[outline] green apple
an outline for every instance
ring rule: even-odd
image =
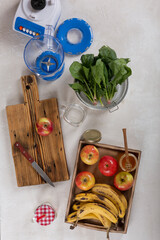
[[[124,171],[117,173],[114,178],[114,186],[121,191],[125,191],[131,188],[133,184],[133,178],[132,174],[128,172],[122,172]]]

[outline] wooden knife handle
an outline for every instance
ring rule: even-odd
[[[15,146],[16,147],[17,147],[27,160],[31,163],[35,162],[34,161],[33,159],[29,154],[18,141],[17,143],[16,141]]]

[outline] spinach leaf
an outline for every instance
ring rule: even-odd
[[[98,99],[103,107],[102,97],[104,96],[104,90],[100,87],[97,85],[96,91],[97,101]]]
[[[95,62],[97,63],[93,66],[91,66],[91,70],[92,74],[93,77],[95,82],[100,86],[101,81],[104,80],[105,80],[104,73],[104,65],[102,61],[100,60],[102,59],[99,59]]]
[[[105,64],[103,64],[104,70],[104,77],[103,82],[105,89],[108,84],[109,82],[109,77],[107,67],[106,68]]]
[[[80,63],[76,61],[72,63],[69,69],[71,73],[72,76],[76,79],[82,82],[83,83],[85,83],[87,89],[90,94],[92,99],[93,99],[93,95],[85,79],[85,78],[84,74],[85,75],[83,71],[83,65]]]
[[[101,58],[104,63],[107,64],[112,60],[114,60],[118,57],[117,56],[114,50],[107,46],[104,46],[100,48],[99,51],[99,56],[98,54],[99,58]]]
[[[83,67],[83,71],[86,79],[90,78],[89,77],[89,75],[90,69],[84,66]]]
[[[74,82],[76,83],[70,84],[68,85],[74,90],[79,92],[82,91],[86,91],[86,89],[83,85],[78,82]]]
[[[126,62],[125,59],[121,58],[119,59],[117,59],[112,61],[108,64],[114,75],[115,75],[120,71],[122,74],[123,76],[126,72],[125,67],[126,66]]]
[[[132,71],[131,68],[130,68],[127,66],[125,66],[126,74],[125,73],[121,79],[120,79],[118,83],[121,84],[130,76],[132,75]]]
[[[126,66],[126,60],[122,58],[118,59],[117,59],[113,61],[112,61],[108,64],[113,73],[113,78],[114,82],[116,82],[118,84],[122,84],[122,82],[124,82],[132,73],[130,68]]]
[[[85,54],[87,55],[82,55],[81,58],[82,65],[88,68],[92,66],[94,63],[94,54]]]
[[[94,95],[94,100],[96,101],[98,98],[101,102],[101,97],[100,99],[97,95],[97,90],[99,94],[98,88],[99,90],[101,87],[101,83],[102,81],[105,86],[106,86],[104,71],[104,64],[101,59],[99,59],[95,62],[97,63],[93,66],[91,66],[91,72],[94,82],[94,91],[93,89]]]
[[[83,71],[83,67],[82,69],[83,65],[82,64],[76,61],[72,63],[69,69],[73,78],[76,79],[77,79],[83,82],[84,80]]]

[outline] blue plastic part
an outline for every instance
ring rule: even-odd
[[[56,35],[56,37],[62,45],[65,52],[72,55],[76,55],[80,54],[84,52],[89,48],[93,41],[93,35],[92,30],[89,24],[83,20],[81,19],[75,18],[71,18],[73,19],[68,19],[61,24],[58,28]],[[75,44],[69,42],[67,38],[67,36],[68,32],[72,29],[77,29],[82,33],[82,37],[81,41]]]
[[[64,63],[60,71],[57,72],[54,76],[48,77],[43,77],[43,80],[50,81],[54,81],[60,77],[63,73],[65,65]]]
[[[35,36],[33,35],[33,31],[34,33],[39,35],[43,35],[45,31],[45,28],[40,25],[39,25],[27,20],[20,17],[17,17],[15,23],[15,27],[14,25],[15,30],[16,30],[31,37]],[[22,27],[26,30],[24,31],[19,29],[21,27]],[[27,29],[28,31],[27,33],[26,31]],[[32,33],[29,32],[31,31]]]
[[[50,51],[44,51],[36,60],[36,64],[37,72],[44,80],[51,81],[55,80],[61,76],[64,70],[64,63],[62,67],[61,65],[62,63],[59,54],[54,53]],[[57,69],[60,69],[58,72]],[[53,73],[56,72],[55,74]]]

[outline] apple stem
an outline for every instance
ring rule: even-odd
[[[84,178],[83,182],[86,183],[87,182],[87,178]]]

